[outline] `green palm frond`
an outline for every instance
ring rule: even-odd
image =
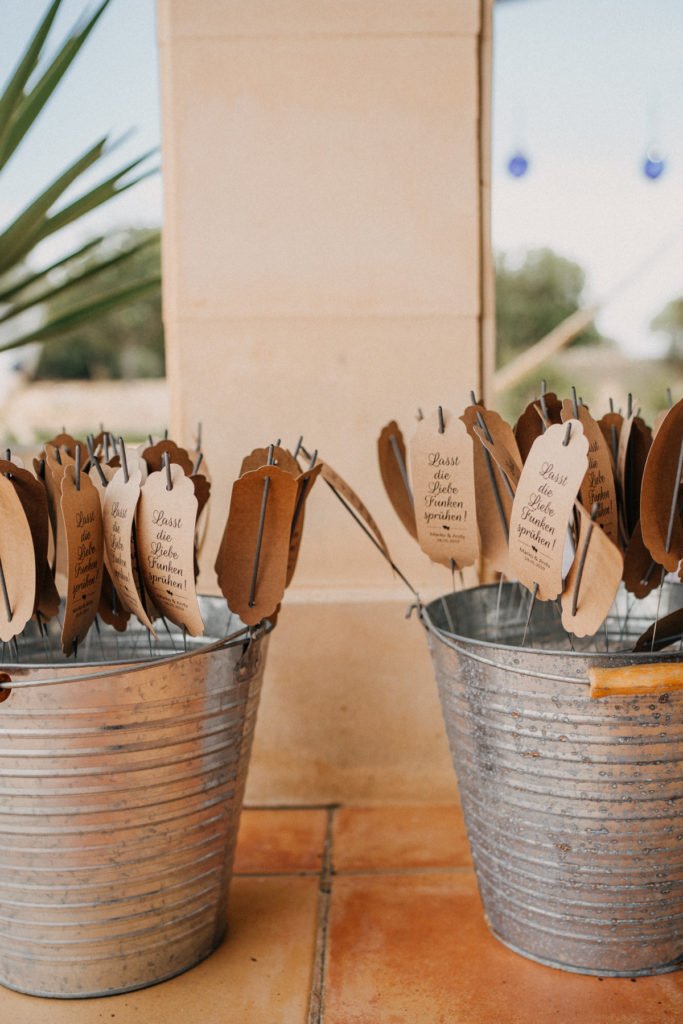
[[[89,168],[103,155],[106,138],[98,142],[82,155],[27,205],[15,219],[0,235],[0,273],[17,264],[32,246],[30,240],[32,236],[45,221],[47,213],[59,198],[83,172]]]
[[[37,271],[24,274],[11,284],[7,285],[0,293],[0,306],[6,304],[58,269],[86,254],[102,243],[104,236],[96,236],[77,249],[63,256]]]
[[[159,237],[155,234],[133,246],[108,258],[101,259],[96,263],[85,268],[79,273],[20,302],[16,302],[5,313],[0,315],[0,325],[38,305],[49,302],[58,296],[79,286],[85,281],[127,260],[140,251],[152,245],[158,245]],[[89,247],[85,246],[86,252]]]
[[[132,286],[128,286],[81,305],[27,333],[0,346],[0,352],[15,349],[31,342],[43,342],[53,339],[91,319],[102,315],[117,307],[131,304],[137,299],[147,295],[160,287],[161,280],[160,276],[154,276]]]
[[[0,169],[6,164],[36,120],[107,7],[112,0],[103,0],[92,16],[82,25],[77,25],[65,41],[51,62],[33,87],[27,93],[23,87],[14,100],[9,119],[0,144]],[[48,25],[40,46],[36,51],[34,67],[42,53],[54,16],[60,5],[53,2],[45,17]],[[26,59],[37,40],[35,35],[25,54]]]
[[[125,182],[121,180],[155,151],[154,150],[136,159],[53,215],[45,218],[42,224],[34,232],[31,237],[31,246],[35,245],[40,241],[71,223],[77,220],[104,203],[120,195],[146,178],[158,173],[159,167],[154,167]]]
[[[159,278],[155,275],[91,300],[82,300],[80,305],[56,317],[43,314],[53,298],[78,291],[78,284],[110,268],[123,265],[142,248],[158,241],[158,234],[113,255],[100,245],[102,238],[93,239],[45,266],[33,267],[33,252],[38,244],[68,226],[76,224],[89,213],[118,196],[152,174],[158,173],[158,167],[143,168],[155,151],[147,152],[109,172],[93,184],[84,178],[110,156],[116,144],[105,135],[64,168],[5,225],[0,225],[0,325],[2,332],[0,351],[15,348],[32,341],[51,339],[91,319],[159,288]],[[91,13],[80,18],[49,61],[43,62],[45,48],[63,0],[51,0],[43,17],[0,93],[0,183],[3,168],[17,151],[112,0],[101,0]],[[26,333],[8,337],[8,328],[24,324],[21,315],[32,309],[39,310],[47,321]],[[81,191],[64,203],[65,194],[83,180]],[[78,259],[92,250],[99,255],[95,263]]]
[[[16,69],[6,86],[0,101],[0,152],[3,148],[13,118],[24,95],[23,91],[28,79],[35,68],[52,25],[61,4],[62,0],[54,0],[36,31],[34,36],[20,60]]]

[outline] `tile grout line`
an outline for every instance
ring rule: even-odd
[[[323,803],[311,804],[288,803],[282,804],[263,804],[256,803],[252,804],[244,804],[244,811],[267,811],[272,812],[303,811],[329,811],[332,805]]]
[[[372,868],[344,869],[335,871],[335,876],[339,877],[360,878],[366,878],[404,876],[445,876],[471,873],[474,869],[473,864],[465,865],[426,866],[414,865]]]
[[[320,875],[316,945],[314,958],[307,1024],[324,1024],[324,989],[326,977],[328,946],[329,918],[331,903],[333,868],[333,830],[335,807],[328,807],[326,832],[323,853],[323,863]]]
[[[348,868],[336,869],[333,874],[338,877],[360,877],[434,875],[445,875],[467,873],[473,871],[473,865],[418,865]],[[236,871],[232,873],[234,878],[322,878],[321,871],[307,870],[284,869],[282,870],[268,870]]]
[[[233,877],[238,878],[315,878],[320,876],[320,872],[315,870],[300,870],[290,869],[288,870],[267,870],[237,871],[233,872]]]

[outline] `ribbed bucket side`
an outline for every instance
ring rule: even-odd
[[[244,644],[199,650],[189,656],[156,664],[152,660],[132,670],[100,666],[83,680],[15,688],[0,706],[0,939],[0,982],[29,994],[65,997],[103,995],[148,986],[189,968],[212,952],[225,932],[228,888],[261,685],[267,637],[255,639],[244,654]],[[51,673],[73,674],[73,666],[58,666]]]
[[[430,611],[438,616],[438,608],[430,606],[425,617],[442,708],[485,914],[493,933],[521,953],[550,965],[584,973],[629,976],[674,970],[683,963],[683,694],[663,694],[657,698],[617,697],[596,701],[589,698],[586,670],[590,664],[614,665],[665,659],[660,655],[640,659],[628,654],[586,654],[522,649],[445,634],[430,624]],[[466,616],[458,595],[449,596],[450,613],[458,625]],[[496,601],[495,589],[488,591],[487,602]]]

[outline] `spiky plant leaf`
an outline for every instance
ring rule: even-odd
[[[15,349],[31,342],[44,342],[60,336],[64,332],[80,324],[103,314],[116,307],[132,304],[135,300],[159,288],[161,281],[160,276],[155,276],[136,284],[116,291],[87,303],[48,322],[42,326],[0,346],[0,352]]]
[[[102,243],[104,236],[97,236],[78,248],[37,271],[22,275],[11,284],[0,291],[0,307],[48,276],[55,270],[60,268],[84,255],[91,250]]]
[[[21,98],[15,108],[0,147],[0,169],[8,162],[48,101],[109,4],[111,0],[104,0],[82,27],[76,26],[72,33],[65,41],[48,67],[38,81],[28,93],[22,91]]]
[[[0,231],[0,324],[4,325],[31,309],[45,310],[54,298],[77,293],[77,285],[116,265],[122,266],[140,250],[157,239],[152,238],[113,255],[103,248],[102,257],[94,264],[79,265],[78,258],[98,246],[102,239],[94,239],[43,267],[31,267],[32,251],[40,242],[64,228],[77,223],[89,213],[132,187],[159,168],[139,171],[141,164],[151,156],[149,152],[129,162],[60,206],[64,194],[87,172],[112,152],[113,147],[104,136],[65,168]],[[52,0],[0,95],[0,173],[36,121],[111,1],[101,0],[92,13],[81,18],[43,69],[40,60],[62,0]],[[82,299],[64,313],[48,315],[47,322],[0,345],[0,351],[17,348],[31,341],[45,341],[159,288],[159,278],[156,274],[93,299]],[[63,267],[69,276],[55,280],[52,273]]]
[[[106,136],[92,146],[55,179],[43,192],[33,199],[0,236],[0,273],[16,263],[34,244],[31,240],[45,220],[47,213],[60,197],[76,180],[83,172],[89,168],[102,156],[106,142]]]
[[[0,99],[0,153],[3,146],[8,128],[20,101],[23,97],[23,90],[40,57],[46,40],[62,1],[54,0],[37,29],[20,60],[13,74],[7,83]]]
[[[147,177],[158,173],[158,166],[143,172],[127,182],[120,182],[128,173],[149,157],[149,153],[132,162],[72,202],[44,220],[30,236],[28,244],[32,248],[45,238],[84,216],[104,203],[128,190]]]
[[[122,263],[143,249],[155,244],[159,244],[159,236],[152,236],[127,249],[84,269],[78,274],[19,303],[14,304],[7,312],[0,316],[0,324],[5,323],[31,308],[51,300],[57,296],[70,290],[107,269]]]

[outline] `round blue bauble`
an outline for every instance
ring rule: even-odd
[[[517,150],[509,159],[507,165],[508,172],[512,177],[519,178],[523,177],[527,172],[529,168],[529,160],[521,150]]]
[[[665,169],[666,163],[664,156],[661,152],[655,149],[651,149],[646,153],[643,165],[643,172],[646,177],[651,180],[656,180],[661,176]]]

